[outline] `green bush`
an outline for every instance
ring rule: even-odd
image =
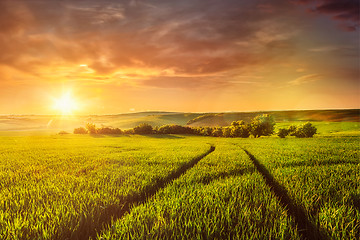
[[[279,129],[278,134],[278,135],[280,138],[284,138],[288,135],[293,136],[300,138],[308,138],[313,137],[314,134],[316,134],[317,130],[315,126],[314,126],[309,122],[306,123],[299,126],[291,125],[286,129],[284,128]]]
[[[285,138],[289,133],[289,129],[283,128],[281,128],[278,130],[278,134],[277,135],[281,138]]]
[[[231,125],[231,136],[234,137],[248,138],[250,135],[250,126],[244,123],[246,122],[242,121],[233,121]]]
[[[232,136],[231,133],[231,127],[225,127],[221,130],[223,130],[223,134],[222,132],[223,137],[231,137]]]
[[[211,135],[215,137],[222,137],[223,135],[223,131],[221,127],[217,127],[213,129]]]
[[[78,127],[80,128],[75,128],[73,133],[76,134],[87,134],[87,130],[83,127]]]
[[[162,134],[189,134],[193,133],[193,132],[192,128],[188,127],[186,127],[179,125],[172,124],[170,125],[164,125],[158,128],[156,132]]]
[[[262,136],[268,136],[274,133],[274,127],[275,123],[273,119],[270,115],[266,114],[264,114],[262,115],[256,116],[252,121],[250,125],[250,131],[252,135],[256,138]]]
[[[117,128],[104,127],[96,129],[96,133],[101,134],[120,134],[122,133],[121,129]]]
[[[313,137],[314,134],[316,134],[317,130],[315,126],[314,126],[309,122],[306,123],[298,127],[297,128],[294,134],[296,137],[301,138],[308,138]]]
[[[137,134],[152,134],[153,132],[153,127],[149,124],[145,123],[141,123],[141,124],[133,128],[134,133]]]

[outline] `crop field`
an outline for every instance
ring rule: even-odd
[[[142,137],[96,138],[85,136],[55,136],[51,137],[2,137],[0,147],[0,239],[33,239],[37,238],[52,239],[78,238],[92,233],[97,227],[110,220],[120,212],[123,206],[137,198],[172,172],[196,157],[208,151],[209,145],[192,139],[178,138],[152,138]]]
[[[90,135],[54,135],[24,136],[14,135],[0,136],[0,239],[195,239],[359,239],[360,233],[360,174],[360,139],[358,126],[350,125],[346,128],[324,126],[327,132],[309,139],[266,137],[256,139],[222,138],[180,135],[114,136]]]

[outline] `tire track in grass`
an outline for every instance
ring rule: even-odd
[[[266,183],[271,190],[279,201],[281,205],[285,208],[289,215],[292,216],[297,226],[297,229],[302,239],[313,240],[311,239],[325,240],[330,239],[329,235],[321,229],[316,226],[310,221],[305,212],[303,207],[295,204],[288,194],[287,190],[279,183],[275,179],[267,169],[249,152],[245,149],[243,149],[265,180]]]
[[[211,145],[209,150],[199,156],[194,158],[190,161],[184,164],[164,178],[158,180],[154,185],[148,186],[141,192],[132,196],[124,197],[124,203],[122,206],[116,205],[111,205],[107,207],[99,217],[101,219],[102,225],[100,226],[93,226],[91,219],[79,223],[79,228],[69,236],[69,239],[95,239],[98,232],[102,230],[106,226],[110,224],[112,220],[118,219],[125,215],[126,213],[130,212],[132,207],[143,203],[153,196],[161,189],[165,187],[170,183],[181,176],[188,170],[198,163],[202,159],[211,153],[215,150],[215,146]]]

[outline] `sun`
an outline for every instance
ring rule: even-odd
[[[54,105],[54,109],[61,111],[62,115],[69,115],[73,113],[73,111],[77,109],[77,105],[75,100],[72,97],[70,93],[64,93],[60,98],[56,99],[55,100]]]

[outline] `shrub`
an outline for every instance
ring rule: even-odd
[[[87,130],[83,127],[78,127],[80,128],[75,128],[74,130],[74,134],[86,134],[87,132]]]
[[[101,134],[120,134],[123,132],[118,128],[102,127],[103,128],[98,128],[96,131],[96,133]]]
[[[193,131],[190,127],[186,127],[179,125],[172,124],[170,125],[164,125],[158,128],[157,132],[161,134],[189,134],[193,133]]]
[[[122,130],[119,128],[116,128],[112,129],[112,134],[122,134]]]
[[[294,135],[299,138],[308,138],[313,137],[314,134],[316,134],[317,130],[315,126],[314,126],[309,122],[306,123],[298,127]]]
[[[86,126],[86,130],[87,128],[88,133],[92,134],[96,134],[96,128],[95,124],[91,123],[87,123]]]
[[[214,128],[211,134],[212,136],[217,137],[222,137],[223,135],[223,131],[221,127],[217,127],[215,128]]]
[[[213,129],[210,127],[205,127],[203,128],[202,129],[201,134],[204,136],[211,136]]]
[[[283,138],[288,135],[293,136],[300,138],[306,138],[313,137],[314,133],[315,135],[317,131],[316,127],[311,124],[311,123],[308,122],[299,126],[291,125],[288,128],[288,129],[283,128],[279,129],[278,134],[279,137]]]
[[[223,134],[222,132],[223,137],[231,137],[231,128],[229,127],[225,127],[221,130],[223,130]]]
[[[289,134],[289,130],[285,128],[281,128],[278,130],[278,134],[277,134],[280,138],[284,138]]]
[[[288,135],[293,136],[295,136],[297,130],[297,126],[293,125],[290,125],[288,128]]]
[[[233,121],[231,125],[231,136],[234,137],[239,137],[246,138],[250,136],[250,126],[245,124],[245,122],[243,121]]]
[[[253,136],[257,138],[257,137],[264,136],[268,136],[274,133],[274,127],[275,123],[273,119],[270,115],[266,114],[264,114],[262,115],[256,116],[252,121],[250,127],[250,131]]]
[[[141,124],[133,128],[134,133],[137,134],[151,134],[153,133],[153,129],[151,125],[146,123],[141,123]]]

